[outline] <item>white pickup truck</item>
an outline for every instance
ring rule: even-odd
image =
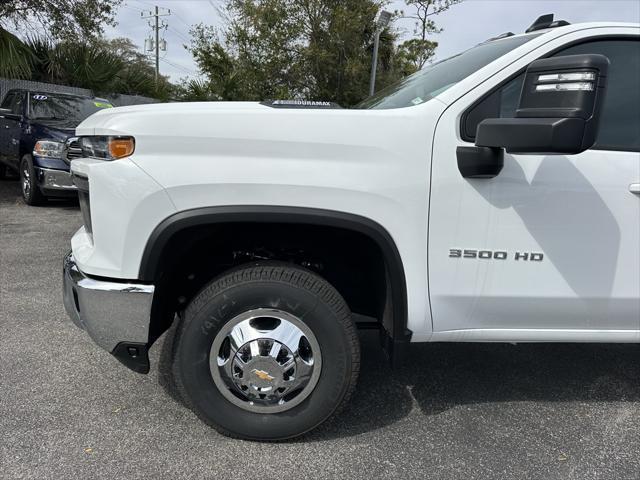
[[[348,110],[326,102],[283,101],[234,103],[178,103],[108,109],[92,115],[77,127],[84,155],[71,163],[85,225],[72,237],[72,251],[64,260],[64,304],[70,316],[100,346],[137,372],[149,372],[148,348],[174,323],[172,373],[186,404],[204,421],[227,435],[259,440],[286,439],[313,429],[343,406],[354,391],[360,365],[357,326],[380,329],[382,347],[395,364],[413,342],[640,342],[640,26],[636,24],[592,23],[572,25],[543,16],[524,34],[505,34],[423,69]]]

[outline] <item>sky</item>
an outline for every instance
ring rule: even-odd
[[[522,33],[540,15],[554,12],[556,20],[561,19],[574,23],[593,21],[607,21],[640,22],[640,1],[636,0],[463,0],[463,2],[433,18],[444,31],[431,37],[439,43],[435,60],[445,58],[504,32]],[[130,37],[142,50],[145,38],[153,33],[146,20],[141,18],[142,13],[147,14],[156,5],[171,10],[171,15],[162,17],[169,25],[163,35],[167,43],[167,51],[161,53],[160,71],[176,82],[183,78],[198,78],[197,68],[190,54],[183,46],[189,43],[190,26],[201,22],[211,25],[221,25],[222,21],[217,9],[223,4],[223,0],[125,0],[117,13],[118,26],[105,28],[105,35],[110,38],[117,37]],[[413,30],[413,21],[402,18],[394,24],[403,38],[410,38]],[[410,9],[402,0],[392,0],[387,8],[392,11],[398,9],[409,13]]]

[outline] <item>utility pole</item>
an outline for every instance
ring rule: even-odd
[[[172,15],[170,9],[166,9],[166,13],[161,13],[159,8],[156,4],[152,13],[151,10],[147,16],[143,11],[140,18],[147,19],[153,18],[153,23],[149,22],[149,26],[154,30],[154,36],[145,40],[145,50],[148,51],[155,50],[155,82],[158,83],[159,75],[159,65],[160,55],[159,57],[160,50],[166,51],[166,42],[163,38],[161,42],[159,33],[161,29],[165,29],[169,26],[164,20],[160,21],[160,17]],[[147,46],[147,41],[149,44],[149,49]]]

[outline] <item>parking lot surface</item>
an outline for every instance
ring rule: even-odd
[[[134,374],[97,346],[66,318],[61,301],[61,259],[69,247],[69,238],[82,222],[76,202],[52,202],[40,209],[23,205],[17,181],[0,181],[0,478],[162,478],[225,479],[448,478],[640,479],[640,347],[633,345],[552,345],[436,344],[415,346],[405,367],[394,372],[387,367],[372,332],[363,333],[363,365],[358,388],[349,408],[334,420],[301,439],[284,443],[257,443],[228,439],[208,428],[178,402],[158,363],[167,357],[163,338],[152,348],[152,369],[149,375]]]

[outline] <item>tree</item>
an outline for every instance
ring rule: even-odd
[[[140,52],[137,46],[130,39],[121,37],[108,40],[101,37],[93,42],[109,54],[118,58],[122,63],[120,70],[115,76],[113,82],[110,86],[112,92],[124,94],[141,95],[167,100],[173,92],[173,87],[165,76],[160,75],[156,83],[155,78],[155,69],[149,58]]]
[[[192,29],[193,40],[190,49],[201,71],[206,77],[213,98],[225,100],[260,100],[272,98],[304,98],[318,100],[332,100],[346,106],[355,104],[367,95],[374,27],[373,20],[382,4],[382,0],[228,0],[225,10],[228,25],[221,31],[201,24]],[[380,57],[381,65],[378,83],[381,87],[400,76],[391,70],[396,66],[393,61],[395,34],[387,29],[381,38]]]
[[[15,78],[28,78],[31,73],[31,68],[33,59],[31,52],[27,46],[22,42],[16,36],[0,27],[0,77]]]
[[[216,30],[199,24],[192,30],[193,42],[192,53],[201,71],[205,73],[207,80],[203,81],[190,81],[182,85],[181,92],[181,98],[188,100],[248,100],[253,98],[257,93],[250,90],[250,86],[256,83],[251,81],[244,82],[240,81],[241,68],[239,60],[225,48],[224,44],[220,42]],[[249,77],[257,72],[244,72],[244,78]]]
[[[447,10],[453,5],[461,2],[463,0],[405,0],[406,5],[412,8],[414,13],[407,15],[403,12],[397,12],[401,17],[415,20],[414,35],[418,38],[413,38],[402,43],[399,48],[406,62],[413,67],[414,71],[420,70],[434,54],[438,44],[436,42],[428,40],[427,36],[435,33],[439,33],[443,30],[437,27],[431,17],[439,14]]]
[[[377,12],[387,4],[387,0],[228,0],[222,13],[227,22],[225,28],[219,29],[201,24],[193,28],[190,49],[199,68],[207,80],[191,85],[183,85],[182,93],[190,97],[230,100],[260,100],[274,98],[299,98],[334,101],[344,106],[354,105],[367,96],[375,28],[374,19]],[[416,19],[415,37],[396,46],[397,34],[392,25],[381,33],[376,83],[381,88],[421,68],[434,54],[437,43],[427,39],[428,35],[440,31],[430,18],[461,0],[407,0],[406,4],[416,11],[406,17]],[[404,12],[395,12],[399,17]]]
[[[198,80],[186,80],[177,88],[177,96],[183,101],[195,102],[196,101],[209,101],[220,100],[220,98],[216,97],[212,88],[208,81]]]
[[[103,30],[104,25],[115,25],[114,17],[117,7],[123,0],[0,0],[0,76],[15,78],[28,78],[31,70],[31,65],[34,60],[18,37],[8,31],[11,30],[23,32],[40,37],[45,36],[56,39],[83,40],[96,38]]]
[[[303,62],[311,79],[309,93],[311,99],[324,100],[329,99],[346,106],[354,105],[367,96],[368,90],[375,27],[373,21],[378,10],[384,5],[380,2],[356,0],[335,0],[325,1],[303,0],[304,21],[308,24],[307,38],[308,46],[303,51]],[[387,27],[380,38],[379,59],[379,73],[377,77],[377,85],[381,88],[401,77],[394,69],[393,57],[395,53],[394,43],[396,38],[395,33]]]
[[[121,0],[0,0],[0,29],[12,28],[32,32],[46,33],[54,38],[86,38],[95,37],[103,31],[104,25],[115,25],[114,16]]]
[[[224,100],[247,100],[288,97],[298,89],[300,79],[297,75],[301,45],[296,44],[301,40],[302,28],[299,22],[299,16],[291,0],[228,0],[225,9],[225,14],[228,23],[223,35],[218,30],[201,24],[192,29],[193,40],[191,50],[200,69],[208,78],[214,97]],[[224,42],[219,39],[224,36]]]
[[[108,94],[112,93],[142,95],[167,100],[173,92],[173,87],[165,77],[160,77],[157,83],[154,78],[154,69],[147,57],[139,53],[136,47],[129,39],[119,38],[108,40],[99,38],[89,42],[55,41],[45,37],[32,37],[24,43],[15,37],[15,43],[18,47],[18,57],[24,60],[24,71],[3,71],[0,67],[0,76],[6,76],[17,79],[19,73],[24,78],[36,81],[86,88],[100,94]]]
[[[405,75],[414,73],[422,68],[435,54],[438,43],[433,41],[418,38],[414,38],[403,42],[398,47],[398,59],[399,67]]]

